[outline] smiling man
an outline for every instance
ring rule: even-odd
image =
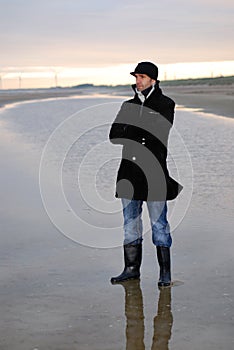
[[[156,65],[150,62],[141,62],[136,67],[134,71],[130,73],[135,77],[137,83],[132,86],[135,93],[134,98],[124,102],[111,128],[109,137],[112,144],[123,144],[122,158],[117,177],[116,192],[116,197],[121,199],[123,208],[124,224],[124,258],[125,266],[123,272],[118,276],[110,278],[112,283],[123,282],[130,279],[138,279],[140,275],[140,269],[142,258],[143,227],[142,222],[142,204],[146,202],[152,230],[152,240],[156,248],[160,272],[158,286],[171,286],[171,278],[170,248],[172,243],[169,224],[167,218],[167,200],[174,200],[182,188],[169,174],[166,161],[167,157],[167,146],[169,133],[173,123],[175,103],[168,97],[164,95],[159,87],[158,74],[158,69]]]

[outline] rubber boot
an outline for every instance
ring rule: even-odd
[[[126,281],[132,279],[138,279],[140,276],[140,269],[142,258],[142,244],[132,245],[133,244],[128,244],[123,246],[124,248],[124,258],[125,266],[123,271],[119,276],[113,277],[111,279],[111,283],[117,283]]]
[[[171,285],[171,280],[170,261],[170,248],[166,247],[157,246],[157,255],[158,261],[160,268],[160,274],[158,284],[159,287],[166,287]]]

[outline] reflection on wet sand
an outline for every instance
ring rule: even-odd
[[[131,281],[128,281],[122,284],[125,290],[125,305],[126,327],[126,350],[134,350],[132,349],[138,350],[145,349],[144,340],[144,321],[143,302],[143,298],[139,280],[135,280]]]
[[[125,291],[125,305],[126,327],[126,350],[145,350],[144,337],[144,313],[143,298],[139,280],[134,280],[121,283]],[[173,318],[171,310],[171,288],[161,288],[160,290],[158,304],[157,313],[154,319],[153,325],[154,331],[151,350],[169,350],[169,343],[171,336],[171,331],[173,322]]]
[[[160,290],[160,291],[158,303],[158,309],[157,314],[154,319],[154,334],[152,344],[152,350],[168,350],[169,348],[169,341],[171,337],[171,332],[173,321],[173,316],[171,310],[171,288],[164,288]]]

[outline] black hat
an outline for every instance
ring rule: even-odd
[[[139,62],[134,71],[134,72],[129,73],[134,76],[136,75],[134,74],[144,74],[148,75],[151,79],[157,80],[158,74],[158,67],[154,64],[150,62]]]

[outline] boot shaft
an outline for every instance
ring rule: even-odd
[[[170,248],[166,247],[157,246],[157,255],[159,266],[162,267],[169,269],[170,269]]]
[[[125,245],[124,246],[124,257],[125,267],[140,267],[142,259],[142,244],[133,245],[129,244]]]

